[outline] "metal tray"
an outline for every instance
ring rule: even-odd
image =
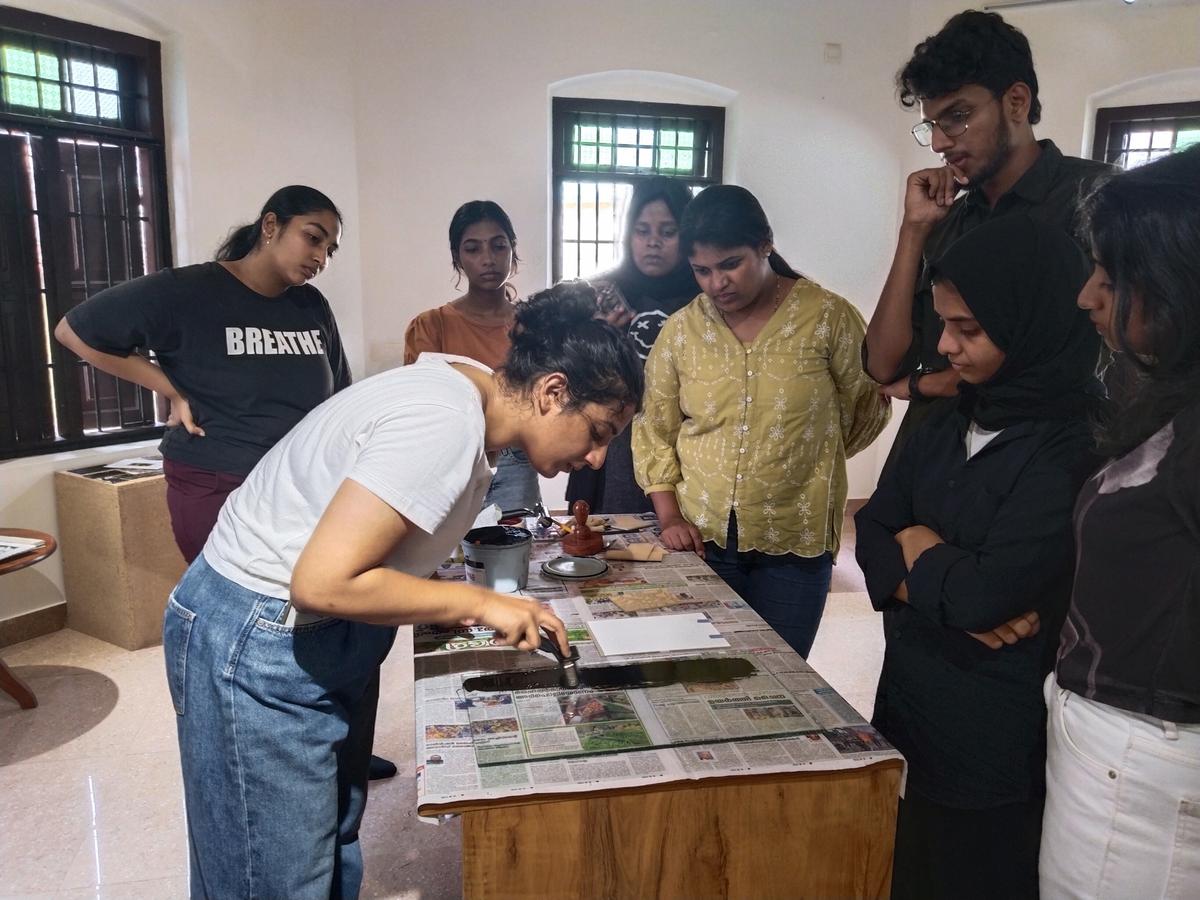
[[[608,564],[603,560],[592,557],[560,556],[543,563],[541,567],[542,574],[567,580],[585,580],[599,577],[609,570]]]

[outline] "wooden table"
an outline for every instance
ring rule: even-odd
[[[50,534],[34,530],[10,528],[0,530],[0,537],[18,537],[39,539],[45,542],[44,546],[31,552],[0,561],[0,575],[4,575],[33,565],[52,555],[57,548],[57,542]],[[0,689],[14,698],[22,709],[29,709],[37,707],[38,703],[35,695],[25,682],[16,676],[0,658]]]
[[[890,892],[897,803],[902,771],[901,761],[887,761],[857,770],[707,779],[644,789],[620,789],[570,795],[569,799],[457,804],[442,811],[462,814],[464,898],[568,897],[607,900],[618,898],[760,898],[841,897],[886,898]]]
[[[577,897],[582,898],[708,898],[887,897],[890,889],[897,805],[904,761],[891,749],[853,769],[812,765],[762,766],[763,771],[651,781],[639,786],[613,785],[555,791],[528,785],[508,796],[431,796],[421,785],[435,756],[441,770],[452,763],[440,747],[429,753],[421,725],[445,721],[445,691],[423,689],[421,671],[459,671],[454,652],[418,657],[418,721],[419,813],[424,816],[456,815],[462,817],[464,897],[473,898]],[[442,718],[426,718],[421,697],[432,707],[441,704]],[[713,594],[738,599],[723,583],[711,587]],[[696,559],[689,573],[706,568]]]

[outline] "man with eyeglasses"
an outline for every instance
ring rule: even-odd
[[[1031,52],[1027,37],[996,14],[971,10],[953,16],[937,34],[920,43],[897,77],[900,101],[908,109],[919,105],[922,119],[911,131],[918,143],[941,155],[943,165],[912,172],[907,179],[903,218],[892,267],[867,330],[863,350],[864,369],[884,386],[885,395],[911,401],[888,460],[894,457],[905,440],[934,408],[954,402],[959,377],[936,350],[943,326],[933,310],[929,265],[962,235],[992,217],[1019,211],[1073,233],[1076,202],[1097,178],[1112,168],[1102,163],[1064,156],[1051,140],[1036,140],[1032,126],[1040,120],[1041,108]]]

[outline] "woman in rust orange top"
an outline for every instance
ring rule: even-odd
[[[437,352],[469,357],[495,369],[503,363],[510,346],[509,332],[513,324],[516,289],[510,282],[518,263],[515,232],[508,216],[500,206],[491,200],[474,200],[460,206],[450,222],[449,239],[453,269],[469,283],[465,294],[443,305],[419,314],[408,326],[405,337],[405,364],[412,364],[423,351]],[[503,510],[533,507],[541,501],[537,474],[532,468],[523,450],[514,447],[502,450],[496,462],[497,470],[483,505],[497,505]]]

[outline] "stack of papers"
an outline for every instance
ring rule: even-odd
[[[106,464],[105,468],[129,471],[138,471],[159,472],[163,471],[163,459],[159,457],[139,457],[123,459]]]
[[[45,541],[40,539],[9,536],[0,536],[0,561],[19,556],[39,549],[45,546]]]

